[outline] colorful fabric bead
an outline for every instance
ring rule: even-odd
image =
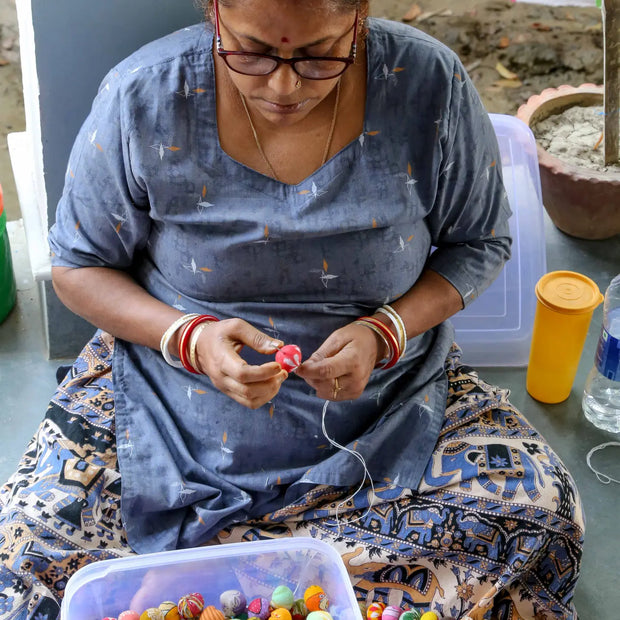
[[[229,618],[235,618],[246,610],[247,604],[247,600],[244,594],[238,590],[226,590],[219,596],[220,607],[225,616]]]
[[[408,609],[410,610],[405,610],[401,615],[399,620],[420,620],[421,616],[422,615],[420,611],[416,609]]]
[[[332,615],[328,611],[322,610],[314,611],[308,613],[307,620],[333,620]]]
[[[291,609],[295,600],[292,590],[286,585],[280,585],[274,589],[271,598],[271,606],[274,608],[283,608],[291,611]]]
[[[381,620],[383,612],[386,606],[384,602],[372,602],[367,608],[367,612],[366,614],[367,620]]]
[[[309,611],[327,610],[329,606],[329,601],[323,589],[317,585],[311,585],[306,590],[304,594],[304,600]]]
[[[420,620],[438,620],[438,617],[435,612],[431,611],[427,611],[421,616]]]
[[[145,610],[140,616],[140,620],[164,620],[164,616],[161,610],[157,607],[153,607]]]
[[[393,605],[389,605],[383,610],[382,615],[382,620],[398,620],[403,612],[402,608]]]
[[[291,614],[289,610],[284,608],[277,608],[273,609],[270,615],[269,620],[292,620]]]
[[[206,607],[205,607],[200,616],[200,620],[225,620],[225,617],[222,611],[218,609],[215,606],[211,605]]]
[[[259,597],[252,600],[247,606],[249,614],[257,617],[261,620],[267,620],[270,614],[270,610],[269,601],[263,597]]]
[[[118,620],[139,620],[140,616],[136,611],[131,610],[127,610],[120,613],[118,617]]]
[[[164,601],[158,606],[163,615],[165,620],[179,620],[180,616],[177,605],[174,601]]]
[[[181,597],[177,605],[178,611],[182,618],[189,619],[199,616],[204,608],[204,597],[199,593],[192,593]]]
[[[303,620],[308,615],[309,611],[303,599],[296,599],[293,604],[290,611],[292,616],[292,620]]]
[[[282,368],[288,372],[291,372],[298,368],[302,360],[302,354],[300,348],[296,345],[285,345],[277,351],[275,358],[276,362],[278,362]]]

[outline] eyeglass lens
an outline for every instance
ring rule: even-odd
[[[335,77],[339,75],[347,68],[348,62],[340,60],[318,59],[316,60],[301,60],[290,63],[298,74],[302,77],[308,79],[317,79]],[[231,54],[224,57],[226,62],[230,68],[238,72],[249,75],[266,75],[275,70],[279,63],[276,59],[267,57],[241,53],[239,54]]]

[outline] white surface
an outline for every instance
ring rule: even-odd
[[[32,172],[30,182],[34,184],[33,189],[42,229],[46,231],[48,227],[47,196],[44,177],[44,170],[40,107],[39,103],[40,97],[31,2],[27,0],[17,0],[16,5],[18,21],[21,66],[27,139],[29,143]],[[29,222],[25,222],[27,234]]]
[[[37,190],[37,175],[42,179],[43,175],[36,172],[32,147],[31,135],[27,132],[9,133],[7,139],[16,188],[26,236],[32,274],[33,278],[37,281],[51,279],[51,264],[49,247],[47,241],[47,222],[46,201]]]

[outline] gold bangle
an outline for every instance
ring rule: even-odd
[[[377,313],[383,314],[389,318],[395,329],[401,351],[401,357],[403,356],[406,350],[407,342],[407,334],[405,326],[401,316],[393,307],[388,304],[385,304],[376,310]]]
[[[370,329],[378,335],[383,342],[387,351],[387,355],[380,359],[392,358],[393,353],[393,349],[383,333],[382,333],[380,329],[371,323],[365,321],[359,320],[355,320],[354,324],[362,325]]]
[[[192,367],[198,372],[202,372],[198,366],[196,357],[197,349],[197,345],[198,339],[201,333],[207,326],[211,321],[199,324],[195,329],[191,335],[189,345],[189,360]]]

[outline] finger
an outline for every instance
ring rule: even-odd
[[[232,341],[236,343],[240,342],[245,345],[260,353],[267,354],[273,354],[284,345],[284,342],[278,339],[275,339],[261,331],[245,321],[238,319],[233,319],[230,326],[232,330],[230,337]]]
[[[296,371],[298,375],[307,380],[328,381],[340,376],[348,373],[351,367],[355,362],[355,353],[354,348],[350,347],[351,341],[335,338],[333,342],[328,344],[328,347],[323,345],[308,358]]]
[[[225,377],[225,386],[222,391],[239,403],[251,409],[257,409],[270,401],[277,395],[282,383],[286,378],[287,374],[284,370],[282,373],[268,380],[256,383],[246,384],[236,381],[230,377]]]
[[[259,365],[251,365],[240,358],[238,360],[226,359],[221,366],[221,373],[232,378],[236,382],[243,385],[249,385],[268,381],[276,378],[280,376],[282,380],[288,377],[288,373],[275,361]]]
[[[328,382],[324,382],[320,387],[321,394],[320,397],[327,400],[338,401],[348,400],[359,397],[359,392],[352,387],[357,383],[353,375],[347,374],[338,377]]]

